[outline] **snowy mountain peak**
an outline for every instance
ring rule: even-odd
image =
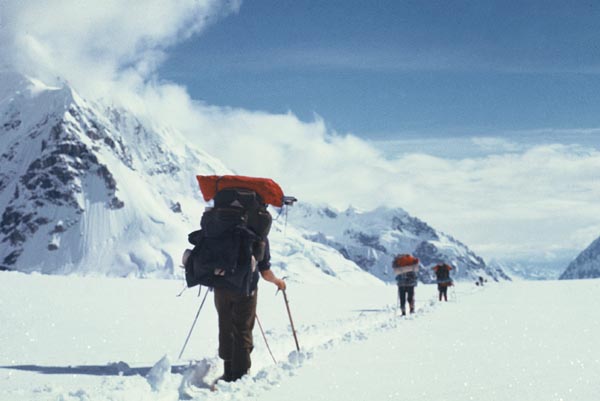
[[[559,278],[561,279],[573,279],[596,278],[600,278],[600,237],[594,241],[571,262]]]
[[[33,78],[11,71],[0,71],[0,107],[4,108],[7,107],[16,111],[25,111],[29,112],[33,111],[27,106],[35,104],[35,106],[43,108],[38,113],[57,112],[61,107],[65,108],[76,100],[80,102],[84,101],[64,82],[60,86],[53,85],[49,85],[37,79]]]
[[[3,167],[0,173],[0,240],[0,268],[28,271],[59,272],[81,271],[111,273],[112,266],[119,266],[117,275],[145,275],[159,272],[172,274],[174,242],[168,234],[185,231],[191,217],[198,222],[201,204],[194,180],[194,173],[230,172],[218,160],[188,147],[181,137],[164,130],[152,129],[124,110],[86,102],[68,85],[56,88],[14,73],[3,73],[0,77],[0,160]],[[166,227],[157,235],[156,225]],[[187,209],[192,215],[174,212]],[[179,146],[169,146],[168,140],[177,142]]]
[[[326,206],[313,206],[301,204],[290,217],[290,221],[295,225],[304,229],[308,239],[328,245],[336,249],[348,259],[353,261],[366,271],[385,281],[392,281],[391,263],[395,255],[402,253],[411,253],[418,257],[425,268],[420,271],[420,279],[425,282],[435,281],[431,267],[441,261],[455,265],[454,277],[458,279],[473,279],[479,275],[495,280],[510,278],[500,269],[487,266],[483,259],[474,253],[465,245],[450,236],[436,230],[423,221],[411,216],[405,210],[381,207],[369,212],[364,212],[351,209],[341,212]]]

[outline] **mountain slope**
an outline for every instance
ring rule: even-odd
[[[351,208],[341,213],[326,206],[316,207],[308,205],[301,205],[290,217],[293,224],[306,230],[309,239],[334,247],[347,258],[357,263],[361,268],[386,281],[393,281],[393,275],[390,267],[394,256],[401,253],[410,253],[418,257],[426,269],[421,269],[419,273],[420,280],[427,283],[434,281],[433,271],[428,268],[440,262],[450,263],[454,265],[453,277],[460,280],[472,280],[479,276],[483,276],[492,280],[510,279],[500,268],[488,266],[482,258],[478,256],[465,245],[450,236],[435,230],[423,221],[411,216],[402,209],[379,208],[368,212],[362,212]]]
[[[594,241],[571,262],[565,271],[561,274],[560,279],[573,279],[596,278],[600,278],[600,237]]]

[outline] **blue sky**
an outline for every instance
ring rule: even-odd
[[[331,129],[343,133],[350,132],[364,138],[377,139],[490,135],[519,137],[514,131],[578,129],[600,127],[600,3],[589,1],[370,1],[254,0],[243,2],[238,12],[218,21],[203,32],[169,50],[169,57],[159,70],[159,77],[185,85],[193,98],[201,99],[210,104],[279,113],[292,112],[304,120],[312,120],[315,113],[321,116]]]

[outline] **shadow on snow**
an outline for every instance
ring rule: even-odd
[[[81,375],[104,376],[136,376],[134,375],[146,376],[152,367],[138,367],[132,368],[126,362],[122,362],[112,363],[105,365],[89,365],[67,366],[51,366],[29,365],[22,365],[0,366],[1,369],[7,369],[34,372],[51,375]],[[182,374],[190,365],[178,365],[171,367],[171,373],[178,374]]]

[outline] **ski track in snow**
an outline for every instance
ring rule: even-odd
[[[301,351],[291,351],[285,360],[261,369],[256,373],[251,373],[234,383],[225,383],[219,382],[216,387],[217,391],[212,393],[209,389],[201,389],[191,390],[191,399],[212,400],[221,400],[228,399],[233,400],[254,398],[258,399],[273,388],[284,386],[287,378],[295,376],[298,370],[303,368],[306,362],[320,356],[323,352],[334,351],[342,344],[362,342],[368,340],[373,334],[398,329],[401,325],[406,324],[413,320],[418,319],[434,311],[438,303],[436,299],[430,297],[425,301],[421,301],[424,305],[416,308],[416,313],[402,317],[399,310],[396,306],[388,304],[379,309],[360,311],[357,316],[309,325],[301,325],[295,329],[301,342]],[[290,326],[284,333],[280,330],[267,332],[268,341],[277,344],[289,342],[293,336]],[[211,383],[221,372],[221,364],[214,358],[210,362],[217,365],[212,374],[208,372],[206,382]],[[255,333],[255,342],[264,340]],[[396,288],[391,287],[392,291]]]

